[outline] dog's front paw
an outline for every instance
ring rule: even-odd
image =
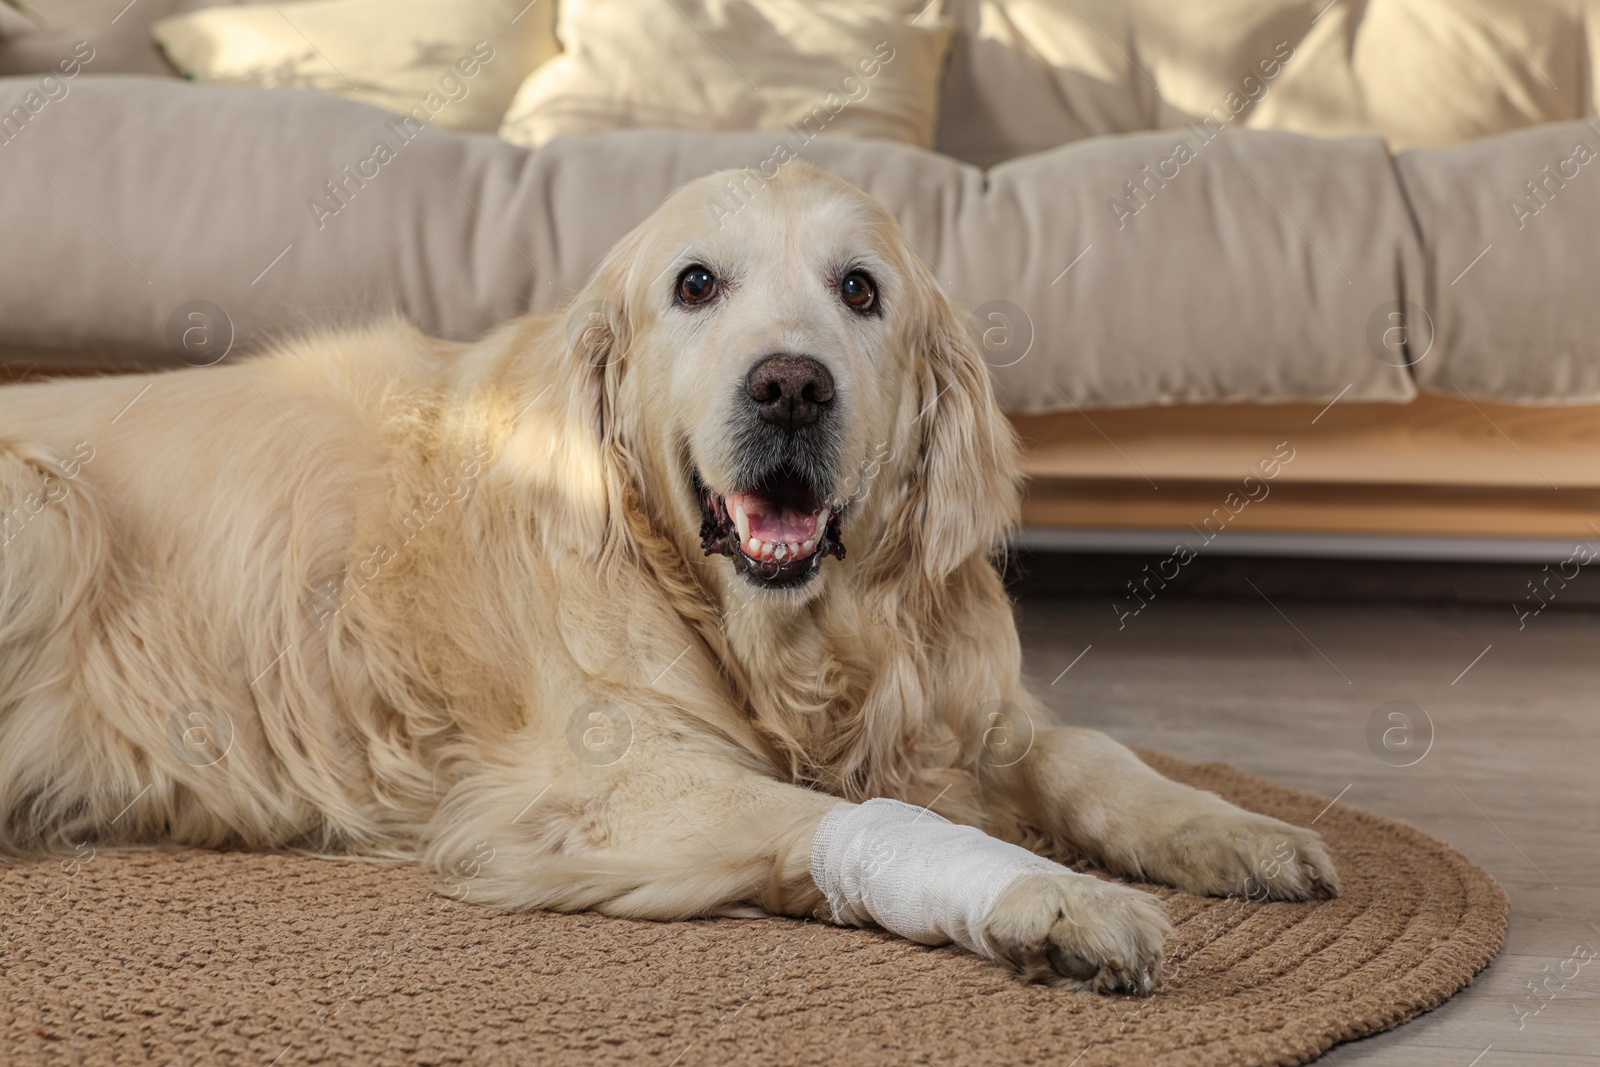
[[[982,934],[999,958],[1026,979],[1069,989],[1147,994],[1155,987],[1163,964],[1163,943],[1172,930],[1158,898],[1139,890],[1085,875],[1039,873],[1021,876],[1003,891],[982,925]]]
[[[1268,817],[1242,812],[1201,814],[1185,821],[1156,848],[1145,851],[1139,858],[1148,877],[1196,895],[1241,896],[1257,900],[1298,900],[1335,897],[1340,888],[1335,867],[1318,833]]]

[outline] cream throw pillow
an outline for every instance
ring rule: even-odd
[[[555,55],[554,0],[333,0],[294,0],[210,8],[156,22],[152,28],[154,39],[181,74],[198,82],[316,89],[416,117],[419,122],[457,130],[493,132],[517,88],[529,72]]]
[[[1600,0],[1195,0],[961,0],[961,27],[944,88],[953,105],[943,109],[937,139],[940,151],[983,166],[1091,136],[1155,129],[1281,129],[1327,138],[1378,135],[1396,150],[1418,146],[1441,147],[1526,126],[1593,115],[1600,100],[1600,81],[1589,75],[1600,34]]]
[[[784,130],[889,139],[926,147],[931,143],[941,71],[951,31],[939,15],[937,0],[562,0],[557,25],[564,53],[527,77],[499,128],[502,138],[535,147],[554,137],[636,127],[665,127],[702,130]]]

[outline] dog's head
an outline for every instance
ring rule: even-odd
[[[984,367],[946,298],[884,209],[854,187],[795,162],[769,180],[729,171],[688,184],[612,251],[570,313],[567,336],[590,390],[601,435],[656,530],[684,556],[713,556],[714,583],[743,595],[803,602],[820,594],[832,557],[865,574],[919,573],[935,581],[993,540],[1015,517],[1014,440],[993,399]]]

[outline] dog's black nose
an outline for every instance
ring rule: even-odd
[[[765,357],[752,368],[747,378],[747,392],[765,422],[790,430],[815,423],[823,410],[831,404],[834,394],[834,384],[830,373],[822,363],[808,356],[780,354]]]

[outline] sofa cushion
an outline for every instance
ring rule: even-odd
[[[561,0],[558,30],[564,54],[526,79],[500,128],[501,137],[535,147],[554,137],[640,127],[712,130],[780,130],[792,125],[835,135],[884,138],[927,147],[931,142],[940,78],[949,34],[948,25],[891,0]]]
[[[1432,353],[1418,346],[1414,371],[1419,385],[1433,392],[1525,402],[1600,403],[1600,302],[1594,297],[1600,272],[1600,120],[1592,120],[1520,131],[1447,150],[1415,150],[1401,153],[1396,162],[1417,217],[1430,268],[1410,295],[1414,320],[1431,334]]]
[[[957,25],[936,141],[939,150],[984,165],[1090,136],[1206,123],[1215,128],[1281,129],[1322,136],[1378,135],[1394,148],[1444,145],[1538,123],[1578,118],[1596,113],[1589,78],[1600,0],[1373,0],[1356,5],[1327,0],[1217,0],[1180,4],[1156,0],[950,0]]]
[[[4,151],[10,176],[0,187],[0,232],[27,254],[0,259],[0,350],[69,365],[210,362],[218,347],[185,348],[196,307],[242,352],[275,334],[397,311],[435,335],[466,339],[515,314],[552,308],[576,293],[605,251],[681,182],[723,167],[779,168],[793,151],[864,188],[887,204],[959,303],[978,310],[973,323],[1005,405],[1015,411],[1224,399],[1406,399],[1413,389],[1400,360],[1382,360],[1365,341],[1370,314],[1422,274],[1414,232],[1387,155],[1376,140],[1330,142],[1271,132],[1226,134],[1174,164],[1178,138],[1164,132],[1082,143],[985,172],[910,146],[823,136],[789,146],[782,135],[638,131],[556,140],[535,153],[490,137],[411,129],[384,111],[321,94],[191,86],[160,79],[81,78],[70,106],[49,105]],[[0,112],[11,106],[31,83],[0,80]],[[173,151],[173,129],[204,153]],[[114,171],[84,165],[86,159],[117,159]]]
[[[975,170],[960,209],[931,230],[941,242],[939,259],[961,300],[981,311],[995,301],[1018,306],[1032,326],[1037,352],[1002,370],[1009,410],[1030,413],[1080,405],[1114,406],[1182,401],[1332,399],[1404,400],[1414,394],[1402,360],[1367,344],[1368,322],[1422,267],[1419,245],[1388,154],[1377,139],[1322,140],[1268,130],[1204,136],[1188,131],[1146,133],[1081,142],[1000,165],[980,184]],[[1003,350],[992,357],[997,366],[1019,356]]]
[[[184,76],[202,83],[307,88],[359,100],[450,129],[493,132],[525,76],[557,53],[552,1],[506,0],[287,0],[281,3],[252,3],[210,8],[157,21],[151,31],[168,59]]]

